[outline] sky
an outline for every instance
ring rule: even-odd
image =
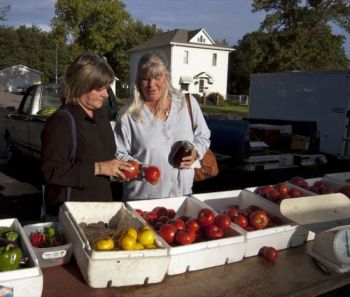
[[[224,39],[228,40],[230,46],[234,46],[246,34],[253,31],[256,31],[265,17],[265,12],[251,13],[251,0],[124,0],[126,9],[134,20],[140,20],[145,24],[154,24],[165,31],[176,29],[183,29],[192,30],[204,28],[213,39],[220,41]],[[11,5],[11,9],[7,14],[7,20],[3,24],[13,26],[25,25],[30,26],[34,24],[46,31],[50,30],[50,20],[54,15],[54,8],[55,0],[0,0],[0,7],[7,5]],[[350,35],[343,30],[335,27],[333,32],[346,36],[345,50],[350,59]]]

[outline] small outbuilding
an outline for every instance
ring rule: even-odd
[[[0,70],[0,91],[16,92],[25,90],[29,86],[35,84],[40,84],[43,73],[37,70],[32,69],[26,66],[20,64],[11,67]]]

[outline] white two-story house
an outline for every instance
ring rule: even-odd
[[[172,81],[173,86],[185,93],[188,92],[192,94],[196,93],[202,95],[207,95],[213,92],[217,92],[226,98],[227,90],[228,62],[229,53],[234,50],[227,46],[216,44],[205,29],[200,29],[191,31],[189,30],[177,29],[172,31],[166,32],[133,48],[128,50],[130,67],[130,86],[132,86],[135,80],[138,62],[141,56],[145,53],[152,50],[160,50],[164,52],[168,59],[170,64]]]

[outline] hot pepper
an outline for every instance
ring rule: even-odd
[[[20,248],[11,243],[10,243],[5,246],[0,248],[0,271],[5,271],[14,270],[19,268],[22,255],[22,252]]]

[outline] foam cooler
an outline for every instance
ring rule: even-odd
[[[241,230],[245,237],[245,249],[244,256],[247,257],[254,256],[258,254],[261,247],[266,246],[271,246],[278,250],[284,249],[301,245],[305,242],[308,232],[306,229],[296,224],[291,222],[282,216],[276,206],[260,198],[252,192],[245,190],[237,190],[233,191],[226,191],[192,195],[196,198],[200,200],[216,211],[221,212],[226,209],[231,205],[238,205],[239,208],[245,208],[254,205],[264,210],[273,216],[277,217],[283,221],[283,224],[281,225],[260,230],[247,231],[235,224],[234,225]]]
[[[73,254],[81,272],[87,284],[95,288],[99,288],[106,287],[110,285],[115,287],[151,283],[157,283],[162,281],[166,274],[169,264],[169,259],[167,247],[161,239],[157,236],[156,241],[157,249],[150,249],[126,251],[121,250],[113,251],[94,251],[91,246],[80,225],[102,222],[106,223],[108,227],[118,228],[132,227],[136,229],[140,228],[143,224],[141,220],[128,210],[123,203],[115,202],[67,202],[60,208],[59,221],[63,228],[63,232],[66,239],[73,244]]]
[[[0,220],[0,226],[5,226],[10,227],[19,234],[20,240],[20,246],[22,250],[23,255],[28,256],[28,262],[25,268],[20,268],[16,270],[0,272],[0,287],[8,288],[12,293],[14,297],[22,297],[26,296],[35,297],[39,297],[42,295],[43,285],[43,276],[36,257],[31,245],[22,227],[19,222],[16,218],[6,219]]]
[[[182,246],[169,246],[170,263],[167,273],[171,275],[179,274],[188,271],[193,271],[222,265],[243,260],[244,248],[244,236],[240,234],[238,228],[236,232],[233,228],[228,231],[233,235],[220,239],[200,242]],[[183,215],[196,218],[198,213],[201,209],[207,206],[195,198],[182,196],[184,197],[181,197],[133,201],[127,202],[127,206],[136,213],[135,209],[140,209],[144,211],[150,211],[157,206],[161,206],[174,209],[177,212],[175,218]]]

